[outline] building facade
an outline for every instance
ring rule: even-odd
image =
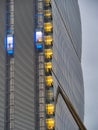
[[[59,0],[53,0],[53,36],[54,40],[53,47],[53,70],[56,76],[56,80],[54,75],[54,82],[55,80],[54,86],[56,91],[58,85],[60,85],[61,86],[66,94],[73,105],[75,109],[79,115],[82,121],[83,121],[84,111],[84,91],[82,74],[81,65],[81,47],[82,43],[81,36],[81,24],[79,10],[78,4],[77,0],[62,0],[60,3]],[[59,95],[56,107],[56,125],[57,129],[68,130],[78,130],[79,128],[76,124],[67,107],[63,100],[61,95]]]
[[[20,0],[2,0],[0,3],[0,61],[0,130],[55,130],[86,130],[83,124],[84,112],[84,90],[82,73],[81,64],[81,48],[82,44],[81,35],[81,24],[78,4],[78,0]]]

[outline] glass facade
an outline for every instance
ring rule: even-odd
[[[55,93],[56,95],[57,86],[61,85],[71,102],[79,115],[79,116],[83,122],[84,110],[84,90],[82,74],[81,65],[81,26],[79,10],[78,4],[77,0],[62,0],[60,3],[59,0],[55,0],[52,2],[53,12],[53,37],[54,41],[53,46],[53,70],[56,77],[54,75],[54,79]],[[56,128],[57,130],[61,129],[72,130],[78,130],[78,128],[76,124],[74,122],[67,109],[62,98],[59,95],[56,107]]]
[[[56,108],[56,118],[55,116],[56,119],[55,120],[56,124],[55,129],[58,130],[62,129],[63,130],[79,130],[79,128],[71,114],[61,96],[62,95],[59,95]]]
[[[15,31],[14,33],[15,37],[15,41],[14,60],[14,82],[14,89],[15,95],[14,108],[15,112],[14,116],[14,130],[20,130],[18,129],[25,130],[34,130],[35,126],[34,107],[34,100],[35,94],[34,96],[35,76],[35,59],[34,48],[34,44],[32,43],[33,39],[33,35],[32,35],[34,30],[33,29],[32,23],[34,18],[33,17],[33,1],[31,0],[22,0],[16,0],[14,4],[15,6]]]
[[[0,3],[0,61],[0,130],[51,130],[78,130],[80,129],[68,107],[61,94],[59,94],[55,103],[55,99],[57,92],[58,86],[61,86],[65,94],[68,98],[72,104],[80,118],[83,122],[84,114],[84,90],[82,73],[81,64],[81,48],[82,44],[81,37],[81,24],[78,4],[78,0],[37,0],[2,0]]]
[[[4,114],[5,106],[4,108],[5,104],[5,55],[4,44],[1,43],[4,43],[4,28],[5,30],[4,25],[4,19],[5,21],[4,15],[3,15],[5,10],[5,6],[4,1],[0,1],[0,58],[1,56],[0,61],[0,130],[4,130]]]

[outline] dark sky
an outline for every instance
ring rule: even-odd
[[[77,0],[79,1],[80,9],[82,24],[82,60],[83,74],[84,78],[85,96],[85,124],[88,130],[98,130],[98,0]]]

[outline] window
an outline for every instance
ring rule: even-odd
[[[8,54],[13,54],[14,44],[14,42],[13,35],[7,35],[7,40],[6,47]]]

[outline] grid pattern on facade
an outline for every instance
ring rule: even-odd
[[[35,67],[35,58],[34,45],[33,43],[34,39],[33,35],[34,29],[33,22],[34,24],[34,7],[33,0],[21,0],[21,3],[20,0],[16,0],[15,3],[15,40],[14,57],[14,61],[15,59],[14,66],[14,77],[15,89],[14,87],[15,93],[15,106],[14,104],[15,110],[15,118],[14,122],[15,126],[14,130],[20,129],[23,130],[28,130],[26,129],[34,130],[35,128],[35,110],[34,105],[35,107],[35,101],[34,101],[36,97],[35,96],[35,72],[36,74]]]
[[[4,26],[5,20],[5,15],[4,17],[5,7],[5,0],[1,1],[0,2],[0,130],[4,130],[4,120],[5,106],[5,53],[4,44],[4,40],[5,32],[4,34],[5,28],[4,29],[5,24]]]

